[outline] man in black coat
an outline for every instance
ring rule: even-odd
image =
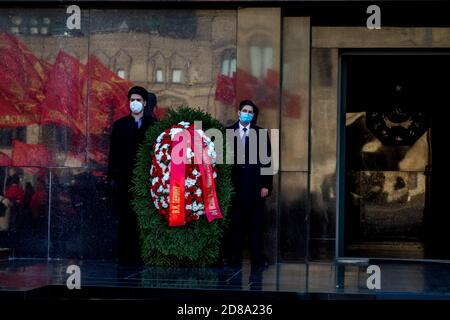
[[[233,141],[234,152],[232,174],[232,179],[235,190],[230,217],[231,223],[230,238],[231,251],[229,255],[229,263],[234,266],[240,266],[242,261],[243,241],[248,232],[250,237],[251,260],[253,266],[265,266],[267,261],[263,253],[263,241],[262,218],[265,199],[271,194],[272,186],[271,157],[271,148],[267,130],[255,125],[258,112],[257,106],[251,100],[245,100],[240,103],[238,114],[239,119],[235,124],[227,128],[227,142]],[[232,133],[234,138],[229,139]]]
[[[139,231],[137,221],[137,217],[132,208],[131,203],[132,196],[130,190],[132,186],[132,177],[135,166],[136,155],[140,144],[143,140],[147,128],[155,122],[155,119],[144,110],[152,107],[146,105],[149,95],[146,89],[136,86],[130,89],[128,93],[128,99],[130,103],[130,114],[114,122],[112,132],[110,143],[108,170],[108,177],[113,189],[114,199],[118,213],[118,256],[120,261],[127,262],[140,262]]]

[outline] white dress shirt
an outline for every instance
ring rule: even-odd
[[[250,125],[251,125],[250,123],[245,127],[240,123],[242,122],[239,122],[239,133],[241,141],[243,141],[243,137],[244,133],[245,133],[247,137],[249,135]],[[244,132],[244,128],[247,128],[247,130],[248,131]]]

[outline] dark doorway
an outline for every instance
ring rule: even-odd
[[[344,203],[340,222],[343,245],[341,253],[348,257],[400,258],[411,259],[449,259],[450,222],[448,210],[441,210],[446,201],[437,191],[438,181],[444,179],[445,171],[438,163],[446,145],[444,137],[446,129],[450,127],[443,118],[446,109],[450,108],[450,55],[439,53],[403,52],[391,53],[381,52],[368,54],[350,53],[342,55],[343,112],[342,159],[345,163],[341,179],[345,186],[341,199]]]

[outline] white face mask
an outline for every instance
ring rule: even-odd
[[[134,100],[136,101],[131,102],[130,104],[130,108],[133,113],[139,113],[141,112],[143,108],[143,104],[141,102]]]

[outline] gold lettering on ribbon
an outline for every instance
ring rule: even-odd
[[[178,186],[174,186],[172,192],[173,190],[173,196],[171,205],[171,209],[173,214],[178,215],[180,214],[180,187]]]
[[[213,194],[212,182],[212,178],[213,174],[210,165],[206,165],[204,166],[205,170],[206,182],[206,187],[208,191],[207,195],[208,199],[207,198],[209,208],[212,215],[218,215],[217,210],[215,204],[215,200]]]

